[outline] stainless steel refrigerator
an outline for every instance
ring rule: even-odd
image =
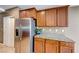
[[[17,19],[15,22],[15,46],[14,44],[15,48],[15,52],[18,53],[29,53],[33,52],[33,38],[35,34],[35,21],[31,18],[26,18],[22,19]]]

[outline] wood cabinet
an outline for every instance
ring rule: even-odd
[[[29,12],[29,17],[33,17],[36,18],[36,9],[30,9]]]
[[[58,17],[57,21],[58,19],[57,25],[63,27],[64,27],[68,26],[67,19],[68,21],[67,17],[68,19],[68,7],[61,7],[57,9],[57,19]]]
[[[50,39],[36,38],[34,40],[34,52],[37,53],[73,53],[74,51],[74,43],[72,42],[58,41],[54,39],[50,40]]]
[[[57,13],[56,15],[56,9],[48,9],[50,10],[46,10],[46,26],[56,26],[56,17]]]
[[[27,18],[31,17],[36,18],[36,9],[34,8],[29,8],[31,9],[20,10],[20,18]]]
[[[34,41],[34,52],[37,53],[43,53],[44,52],[45,44],[45,40],[44,39],[36,38]]]
[[[20,11],[20,18],[22,18],[26,17],[26,11]]]
[[[60,7],[48,9],[39,11],[35,11],[37,10],[34,8],[27,9],[23,10],[20,10],[20,18],[27,18],[32,17],[36,19],[37,19],[37,26],[40,27],[67,27],[68,25],[68,6],[63,6],[65,7]]]
[[[74,43],[70,42],[62,42],[61,40],[60,45],[60,53],[73,53],[74,51]]]
[[[45,11],[38,11],[37,14],[37,26],[45,26],[46,22],[45,24]]]
[[[59,51],[59,47],[58,49],[59,45],[59,42],[55,40],[46,40],[45,47],[46,45],[45,50],[45,52],[48,53],[58,53]]]
[[[53,8],[44,10],[45,12],[46,13],[42,14],[41,15],[42,11],[38,13],[37,14],[37,24],[39,24],[36,26],[40,26],[38,25],[43,26],[50,27],[50,26],[53,27],[67,27],[68,25],[68,21],[67,23],[68,19],[68,6],[64,6],[64,7]]]
[[[68,21],[67,17],[68,19],[68,5],[67,7],[63,7],[57,8],[57,18],[58,22],[57,20],[57,26],[65,27],[68,26],[67,22],[68,24],[67,19]]]

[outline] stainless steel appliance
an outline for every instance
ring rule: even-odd
[[[33,37],[35,34],[35,21],[31,18],[26,18],[22,19],[17,19],[15,22],[15,30],[16,28],[15,33],[16,36],[15,41],[15,52],[22,53],[28,53],[33,52]]]

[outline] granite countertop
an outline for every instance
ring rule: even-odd
[[[53,33],[54,34],[49,33],[51,34],[45,34],[35,35],[35,37],[47,39],[56,40],[69,42],[75,42],[64,35],[63,34],[59,34]]]
[[[16,50],[12,47],[5,46],[4,44],[0,43],[0,53],[14,53],[15,51]]]

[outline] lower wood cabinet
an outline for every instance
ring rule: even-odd
[[[74,43],[70,42],[60,42],[60,53],[73,53],[74,51]]]
[[[59,47],[58,49],[59,45],[58,47],[59,43],[60,42],[53,40],[46,40],[45,47],[45,52],[48,53],[58,53],[59,51]]]
[[[53,40],[39,38],[35,38],[34,41],[34,52],[37,53],[73,53],[74,51],[74,43],[72,42],[59,41],[52,39]]]
[[[70,47],[66,46],[60,46],[60,53],[71,53],[72,51]]]
[[[37,53],[42,53],[46,50],[44,49],[45,47],[45,40],[44,39],[36,38],[34,42],[34,52]]]

